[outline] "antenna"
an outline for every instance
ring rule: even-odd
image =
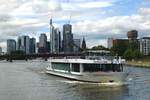
[[[52,17],[51,15],[50,21],[50,25],[52,25]]]
[[[70,24],[71,20],[71,14],[68,22],[68,24]]]

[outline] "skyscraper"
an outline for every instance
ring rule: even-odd
[[[57,27],[54,31],[55,35],[55,41],[53,45],[54,45],[54,52],[58,53],[59,51],[60,53],[61,45],[61,33],[59,29]]]
[[[52,54],[55,50],[54,51],[54,46],[55,42],[54,44],[55,40],[54,29],[54,27],[52,23],[52,19],[50,19],[50,51]]]
[[[107,48],[110,49],[113,47],[113,38],[107,38]]]
[[[50,43],[51,42],[47,41],[46,50],[47,53],[50,53]]]
[[[41,53],[46,53],[47,49],[46,50],[47,46],[47,38],[46,34],[42,33],[39,38],[39,47],[38,52]]]
[[[21,46],[21,37],[18,37],[17,42],[17,50],[20,50]]]
[[[58,53],[60,51],[61,45],[61,34],[58,28],[55,29],[52,23],[52,19],[50,19],[50,52],[53,53]]]
[[[2,47],[0,47],[0,53],[2,53]]]
[[[7,42],[7,53],[10,54],[12,53],[10,52],[16,51],[16,41],[12,39],[8,39]]]
[[[34,54],[35,52],[36,40],[35,38],[30,38],[29,47],[30,54]]]
[[[45,33],[42,33],[39,38],[39,47],[46,47],[47,41],[47,37]]]
[[[74,43],[73,49],[74,53],[75,53],[79,52],[80,48],[80,39],[76,39],[72,40],[74,41],[73,45]]]
[[[18,38],[19,42],[21,38],[21,41],[20,50],[25,51],[27,55],[28,54],[30,53],[29,48],[29,44],[30,40],[29,36],[21,36],[19,40]],[[19,44],[19,43],[18,42],[18,44]]]
[[[73,50],[73,38],[72,29],[72,25],[70,24],[64,24],[63,27],[63,50],[65,53],[68,52],[72,52]]]

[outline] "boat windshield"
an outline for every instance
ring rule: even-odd
[[[83,71],[86,72],[99,72],[97,71],[107,72],[111,71],[115,72],[119,72],[123,71],[123,69],[122,65],[118,64],[83,64]]]

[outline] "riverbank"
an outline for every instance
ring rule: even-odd
[[[143,57],[143,58],[130,61],[126,61],[126,64],[125,65],[129,66],[142,67],[146,68],[150,68],[150,57],[148,55],[147,57]]]

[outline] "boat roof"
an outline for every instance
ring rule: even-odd
[[[116,64],[118,63],[113,63],[113,61],[104,59],[102,60],[97,60],[83,59],[49,59],[50,62],[59,63],[77,63],[90,64]]]

